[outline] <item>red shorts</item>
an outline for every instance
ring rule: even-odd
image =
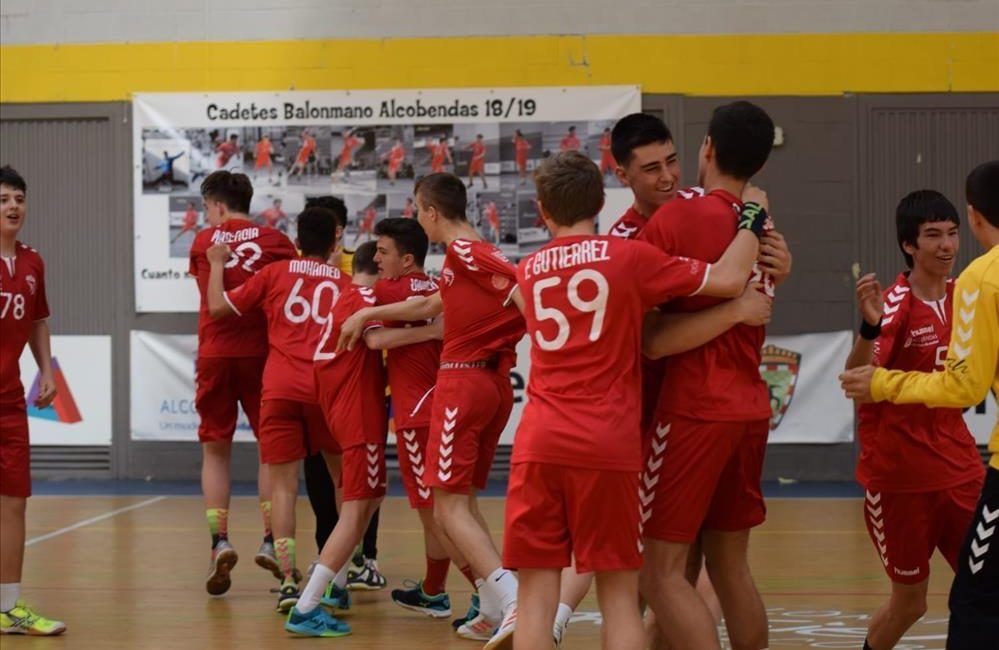
[[[264,167],[268,167],[272,166],[271,158],[269,156],[263,157],[258,158],[255,162],[255,169],[259,169]]]
[[[918,493],[866,492],[865,509],[865,521],[868,532],[876,548],[890,580],[902,584],[917,584],[929,578],[930,559],[935,549],[939,549],[941,553],[955,571],[961,546],[972,524],[983,480],[977,479],[946,490]]]
[[[261,463],[272,464],[293,462],[303,459],[320,451],[339,454],[340,449],[329,430],[323,413],[318,405],[283,399],[268,399],[262,401],[260,412],[260,427],[259,442]]]
[[[470,161],[469,172],[470,175],[480,174],[484,174],[485,163],[485,159],[476,160],[474,159]]]
[[[22,401],[17,404],[0,405],[0,495],[24,498],[31,496],[30,461],[30,448],[26,404]]]
[[[527,157],[526,153],[524,154],[516,154],[516,165],[519,170],[526,170],[527,162]]]
[[[343,501],[352,501],[368,499],[377,499],[385,496],[387,484],[387,478],[385,452],[385,442],[377,444],[370,443],[353,446],[343,450],[341,479],[338,487],[341,491]]]
[[[411,508],[416,509],[426,509],[432,507],[432,500],[431,491],[424,481],[429,431],[428,427],[400,429],[397,433],[397,449],[401,478],[406,490]]]
[[[256,437],[259,430],[259,422],[262,378],[266,357],[246,357],[218,358],[198,358],[196,365],[196,409],[200,417],[198,435],[201,442],[232,440],[236,427],[238,411],[237,404],[241,404]]]
[[[439,371],[435,390],[427,448],[427,464],[429,471],[425,481],[428,486],[441,488],[454,493],[468,493],[472,485],[481,490],[485,488],[500,436],[508,421],[513,402],[513,391],[509,377],[490,369],[452,369]]]
[[[638,501],[638,476],[633,471],[610,471],[580,468],[546,463],[525,462],[512,465],[507,496],[503,548],[503,566],[510,569],[562,568],[569,566],[574,555],[578,572],[638,570],[642,565]]]
[[[766,510],[760,484],[770,421],[732,422],[706,421],[660,415],[653,428],[640,485],[641,512],[644,536],[669,542],[694,543],[701,529],[736,531],[748,529],[764,522]]]

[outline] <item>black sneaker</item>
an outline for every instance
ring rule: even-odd
[[[391,599],[401,607],[427,615],[433,618],[448,618],[451,614],[451,604],[447,592],[432,596],[427,595],[422,588],[422,581],[416,582],[405,580],[403,584],[409,589],[396,589],[391,592]]]

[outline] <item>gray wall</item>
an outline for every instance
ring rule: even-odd
[[[999,94],[994,94],[755,98],[785,131],[785,144],[776,150],[757,182],[769,191],[779,228],[786,234],[795,255],[794,274],[779,291],[772,334],[852,329],[857,319],[853,305],[851,265],[856,262],[890,280],[903,264],[895,243],[892,221],[895,203],[907,191],[922,187],[938,187],[963,207],[963,177],[977,162],[999,158]],[[198,475],[200,452],[195,443],[133,442],[129,439],[129,331],[136,328],[166,333],[194,333],[196,314],[135,314],[133,292],[130,108],[127,103],[0,105],[0,160],[18,167],[29,180],[29,219],[23,238],[39,249],[48,261],[53,331],[58,334],[110,334],[113,338],[114,429],[112,450],[53,448],[35,449],[35,466],[56,474],[93,474],[143,478],[192,478]],[[697,150],[712,108],[726,99],[652,94],[643,99],[644,109],[662,116],[672,128],[683,157],[684,183],[695,184]],[[817,446],[783,445],[770,447],[765,475],[810,479],[850,479],[855,455],[854,444]],[[255,475],[254,446],[235,445],[234,477],[247,480]],[[978,249],[966,240],[962,260],[973,258]]]
[[[0,36],[5,44],[301,39],[448,36],[515,36],[541,34],[751,34],[784,33],[984,31],[999,29],[999,11],[994,0],[649,0],[620,0],[611,7],[598,0],[177,0],[5,0],[0,7]]]

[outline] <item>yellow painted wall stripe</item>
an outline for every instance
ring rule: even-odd
[[[128,99],[133,92],[418,88],[435,87],[640,84],[645,92],[702,95],[836,95],[847,92],[966,92],[999,90],[999,32],[894,34],[878,33],[818,34],[628,36],[624,35],[331,40],[305,41],[142,43],[0,46],[0,102],[100,101]]]

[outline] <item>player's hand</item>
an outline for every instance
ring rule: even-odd
[[[871,392],[871,385],[874,372],[876,368],[870,364],[847,370],[838,376],[847,398],[855,400],[858,403],[864,403],[873,402],[873,398]]]
[[[769,203],[767,194],[762,188],[755,186],[748,182],[744,187],[741,198],[743,203],[757,203],[769,212]]]
[[[50,373],[46,373],[41,375],[39,383],[39,393],[33,404],[38,408],[45,408],[51,405],[57,394],[57,388],[54,379]]]
[[[882,289],[874,273],[870,273],[861,277],[856,283],[856,294],[860,311],[865,322],[872,326],[876,326],[880,322],[883,312],[883,306]]]
[[[208,248],[206,255],[209,262],[213,264],[217,263],[222,264],[226,263],[230,258],[232,254],[230,248],[224,244],[215,244]]]
[[[758,262],[761,269],[772,276],[778,285],[790,275],[793,259],[785,238],[778,232],[773,230],[764,233],[760,241]]]
[[[351,316],[343,323],[335,352],[339,353],[345,350],[352,351],[363,335],[364,329],[368,319],[362,309]]]
[[[764,291],[764,285],[760,283],[753,283],[748,285],[742,295],[733,301],[737,311],[738,322],[754,326],[761,326],[769,323],[772,315],[772,300]]]

